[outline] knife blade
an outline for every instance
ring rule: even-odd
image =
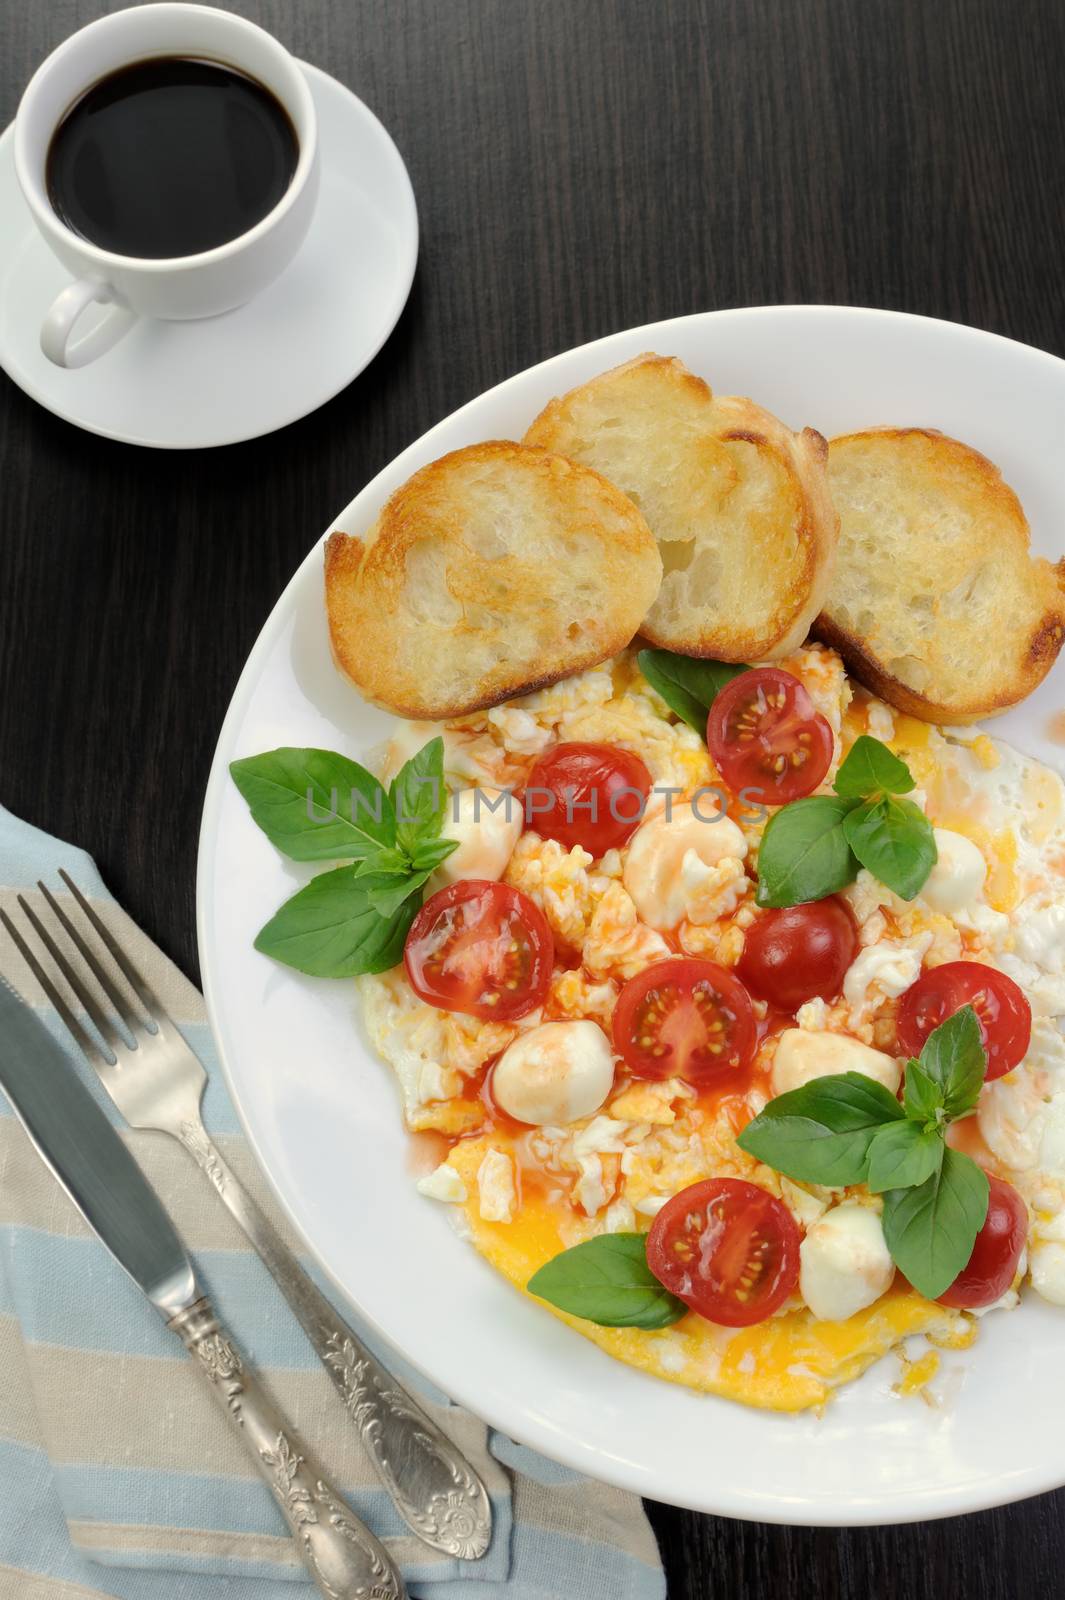
[[[94,1232],[166,1320],[197,1297],[193,1267],[166,1212],[121,1138],[79,1076],[65,1052],[17,991],[0,975],[0,1084],[36,1149]]]

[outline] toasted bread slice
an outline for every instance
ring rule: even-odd
[[[664,573],[661,589],[640,630],[651,642],[681,653],[730,661],[756,661],[782,657],[801,645],[827,594],[838,524],[827,489],[824,439],[811,429],[797,435],[748,399],[713,396],[709,386],[678,359],[645,354],[550,402],[525,434],[525,443],[552,450],[598,470],[636,502],[659,543]]]
[[[365,539],[334,531],[325,546],[325,594],[331,641],[336,663],[369,700],[409,718],[445,720],[536,689],[609,658],[631,641],[658,589],[662,568],[653,536],[634,505],[597,473],[549,453],[498,440],[456,451],[420,470],[391,497]]]
[[[833,439],[829,452],[829,483],[842,523],[835,576],[815,633],[838,649],[856,678],[893,705],[919,718],[940,723],[967,723],[1005,710],[1028,695],[1050,670],[1065,636],[1065,561],[1056,565],[1029,555],[1029,528],[1020,503],[991,462],[971,448],[934,430],[877,429]]]

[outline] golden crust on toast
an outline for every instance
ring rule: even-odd
[[[663,563],[663,583],[640,631],[653,643],[686,654],[730,661],[755,661],[784,657],[802,643],[828,592],[838,524],[827,488],[825,440],[811,428],[797,435],[748,398],[717,396],[678,359],[647,353],[549,402],[527,431],[524,443],[552,450],[602,473],[637,504],[658,541]]]
[[[585,669],[614,655],[632,639],[657,591],[662,569],[655,542],[638,509],[599,474],[552,454],[507,441],[490,441],[456,451],[421,469],[393,494],[365,539],[334,531],[325,543],[325,594],[331,644],[337,665],[367,699],[407,718],[441,720],[490,706]]]
[[[838,650],[854,676],[883,698],[913,716],[938,723],[963,724],[1004,711],[1032,692],[1051,669],[1065,637],[1065,565],[1031,557],[1029,527],[1018,499],[994,465],[974,449],[932,429],[883,428],[833,438],[829,450],[829,482],[842,525],[836,571],[826,604],[813,629],[818,637]]]

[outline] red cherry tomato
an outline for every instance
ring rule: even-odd
[[[968,1309],[988,1306],[998,1299],[1012,1286],[1028,1232],[1028,1214],[1025,1202],[1013,1186],[989,1174],[990,1193],[987,1217],[977,1237],[968,1263],[952,1284],[939,1298],[939,1302],[948,1306]]]
[[[740,982],[729,970],[704,959],[677,957],[658,962],[628,981],[621,990],[613,1017],[613,1042],[635,1076],[659,1080],[677,1075],[697,1087],[721,1074],[748,1066],[756,1050],[756,1026],[750,998]]]
[[[523,1016],[543,1002],[550,980],[553,961],[553,936],[542,911],[528,896],[503,883],[465,878],[433,894],[420,909],[411,926],[405,944],[404,963],[411,986],[422,999],[441,1009],[471,1014],[483,1019],[506,1020]]]
[[[823,900],[765,912],[746,930],[743,954],[735,970],[749,991],[792,1015],[802,1005],[816,996],[830,1001],[840,994],[845,974],[858,953],[859,943],[856,925],[847,904],[835,895]]]
[[[568,849],[580,845],[598,859],[609,849],[623,846],[639,824],[653,782],[649,771],[638,755],[610,745],[591,743],[563,743],[547,751],[534,766],[526,782],[526,824],[544,837],[554,839]]]
[[[826,719],[816,710],[803,684],[793,675],[777,668],[759,668],[738,675],[717,695],[710,709],[707,726],[707,744],[724,782],[737,794],[746,789],[755,802],[779,806],[812,793],[826,776],[833,755],[835,738]]]
[[[699,1182],[675,1194],[657,1214],[647,1237],[647,1260],[651,1271],[669,1290],[707,1320],[732,1327],[747,1326],[767,1318],[793,1293],[799,1278],[799,1230],[788,1208],[765,1190],[745,1180],[724,1177]]]
[[[976,961],[958,961],[943,964],[923,974],[902,997],[897,1017],[897,1031],[900,1048],[916,1057],[931,1032],[966,1004],[973,1006],[980,1024],[982,1040],[988,1057],[985,1081],[996,1079],[1015,1067],[1027,1054],[1031,1031],[1031,1008],[1022,990],[1012,979],[995,969]]]

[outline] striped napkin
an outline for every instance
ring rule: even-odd
[[[299,1584],[313,1592],[271,1497],[173,1336],[87,1228],[42,1164],[0,1095],[0,1600],[290,1600]],[[284,1409],[317,1449],[333,1479],[393,1552],[415,1596],[436,1600],[659,1600],[666,1592],[655,1541],[638,1500],[566,1470],[501,1436],[433,1391],[390,1352],[377,1350],[464,1450],[489,1487],[496,1521],[492,1546],[482,1561],[466,1565],[429,1550],[409,1533],[371,1471],[352,1428],[337,1414],[332,1386],[279,1292],[224,1208],[175,1142],[162,1134],[124,1130],[125,1138],[168,1207],[214,1300]],[[108,915],[209,1071],[204,1117],[228,1162],[273,1212],[221,1082],[201,995],[111,903]],[[61,865],[94,900],[111,902],[89,857],[21,822],[0,807],[0,901],[13,914],[19,889],[50,919],[33,887],[39,877],[53,884]],[[68,1048],[70,1042],[5,932],[0,927],[0,968]],[[113,1120],[121,1121],[79,1057],[76,1064]]]

